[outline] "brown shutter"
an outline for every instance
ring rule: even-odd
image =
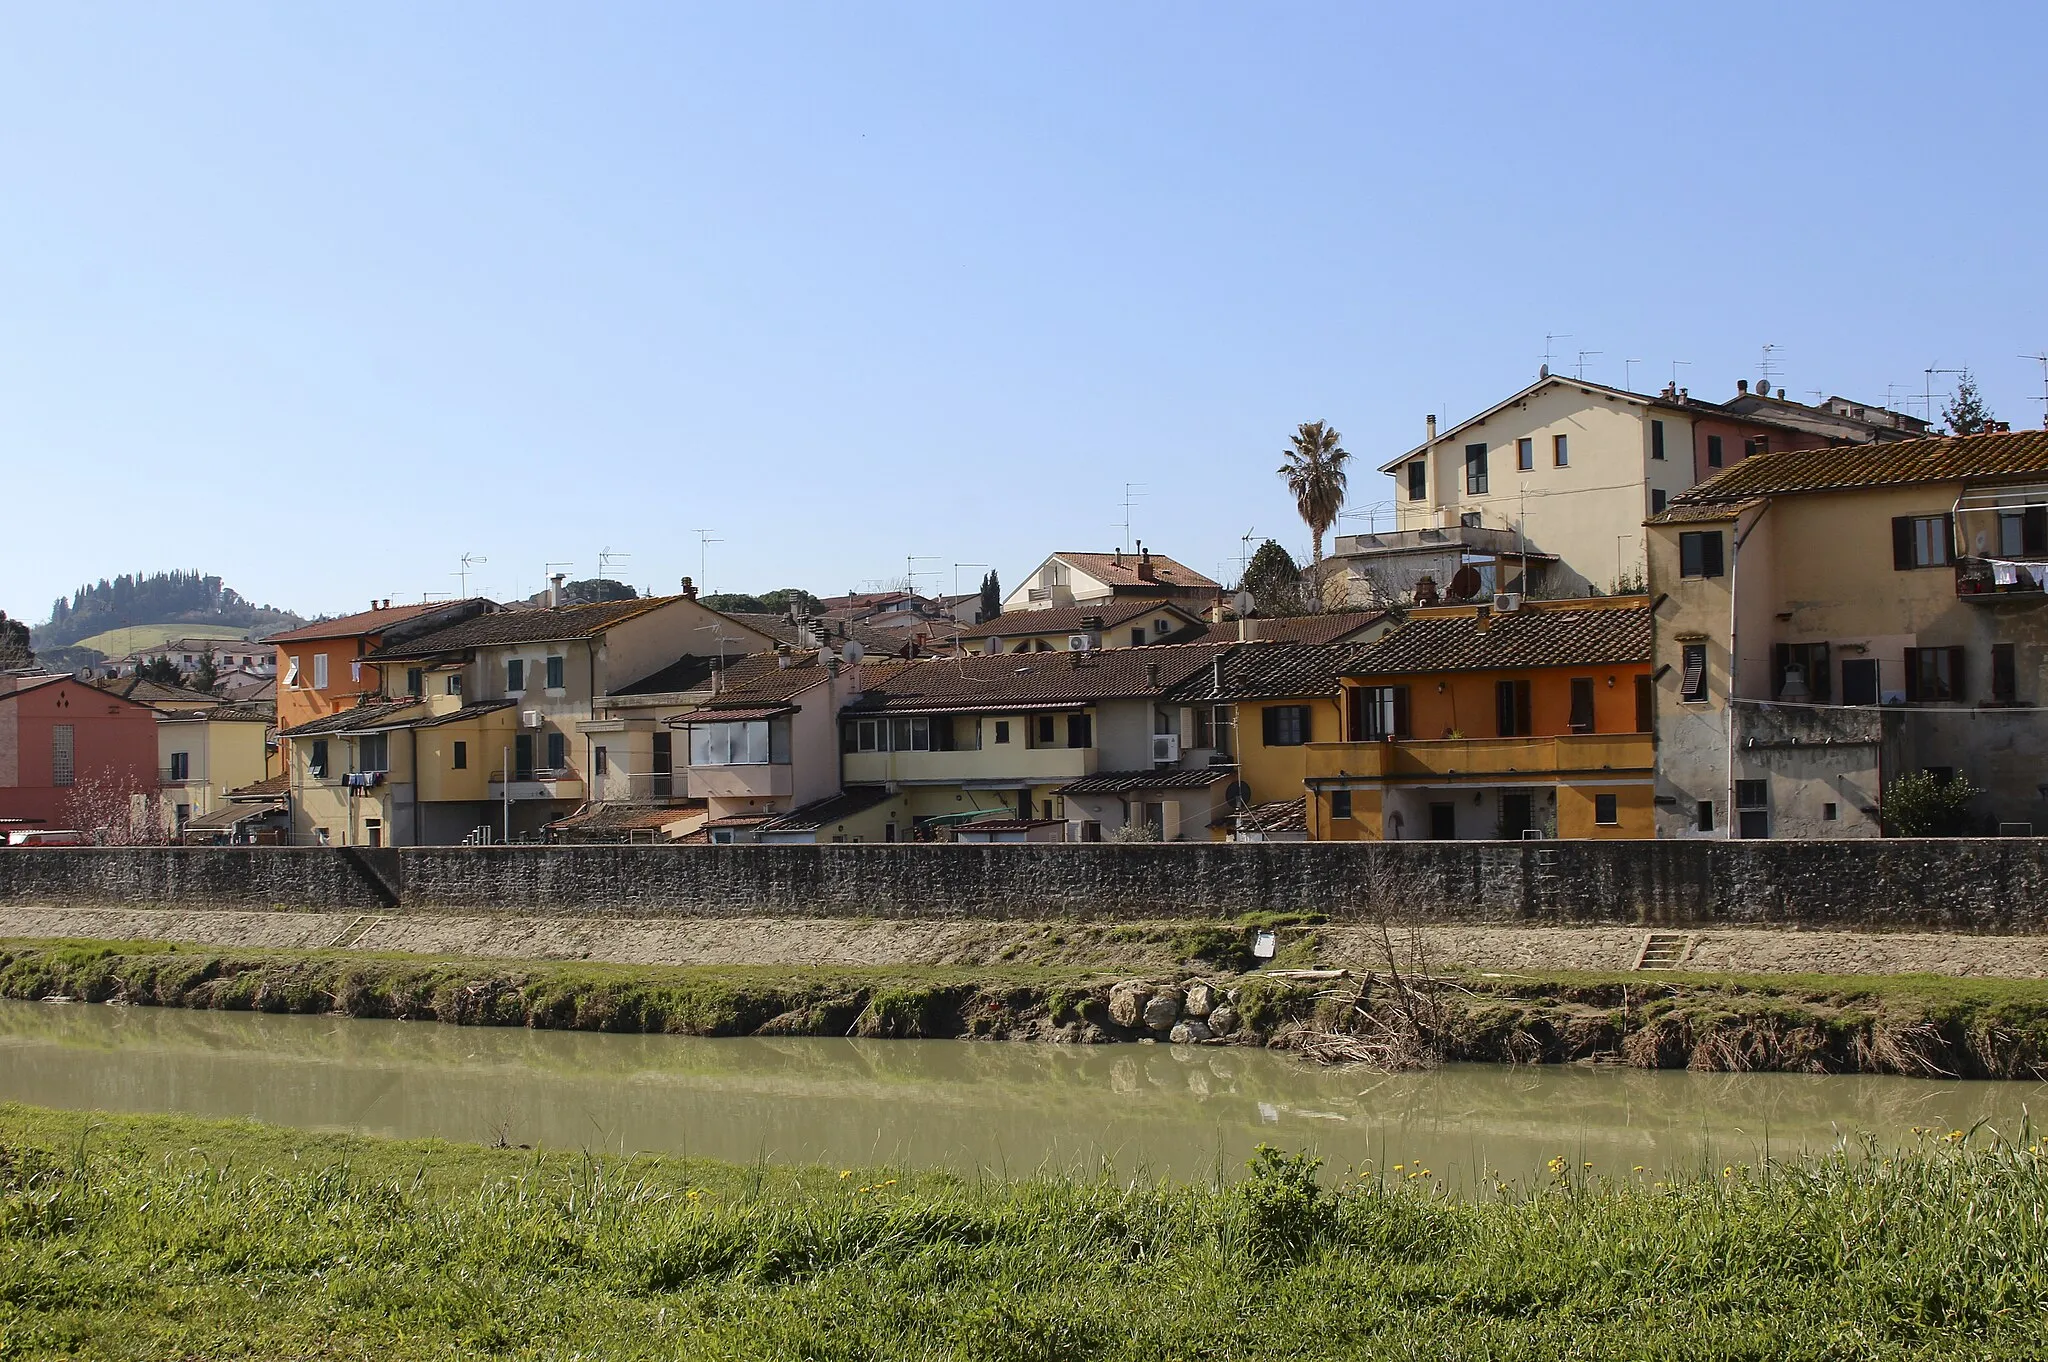
[[[1635,677],[1635,732],[1644,733],[1652,731],[1654,726],[1654,685],[1650,676],[1640,674]]]
[[[1967,698],[1966,674],[1965,666],[1967,653],[1962,646],[1948,648],[1951,685],[1950,699],[1960,702]]]
[[[1812,702],[1819,704],[1831,703],[1831,678],[1832,667],[1830,645],[1825,643],[1810,645],[1807,650],[1808,670],[1807,682]]]
[[[1393,687],[1394,695],[1394,736],[1404,739],[1410,737],[1409,688],[1405,685]]]
[[[1892,533],[1895,570],[1907,570],[1914,567],[1914,537],[1912,517],[1901,516],[1892,518]]]
[[[2037,506],[2024,509],[2022,516],[2022,552],[2031,557],[2048,556],[2048,508]]]
[[[1941,562],[1945,564],[1953,562],[1956,556],[1956,539],[1954,518],[1953,514],[1944,514],[1942,518],[1943,530],[1943,538]]]
[[[1999,643],[1992,646],[1992,700],[1996,702],[2012,702],[2016,697],[2016,662],[2015,645],[2008,643]]]
[[[1921,700],[1919,678],[1919,649],[1909,647],[1905,652],[1905,694],[1907,702],[1915,703]]]
[[[1703,536],[1702,546],[1703,552],[1703,577],[1721,577],[1725,572],[1724,548],[1724,536],[1720,531],[1713,531]]]

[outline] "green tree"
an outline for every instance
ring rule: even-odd
[[[1977,829],[1968,804],[1983,791],[1971,784],[1960,771],[1945,780],[1932,772],[1920,771],[1898,777],[1884,788],[1881,804],[1883,827],[1889,835],[1903,837],[1947,837],[1968,836]]]
[[[700,597],[700,604],[717,611],[733,613],[772,613],[762,597],[741,593],[717,593]]]
[[[0,611],[0,668],[28,667],[34,663],[35,655],[31,646],[31,632],[28,626],[20,621],[10,620],[4,611]]]
[[[765,610],[774,613],[788,613],[792,612],[816,614],[823,603],[813,594],[798,587],[782,587],[763,594],[758,598]]]
[[[1978,434],[1986,431],[1996,419],[1984,401],[1972,374],[1966,367],[1959,376],[1955,394],[1943,408],[1942,417],[1948,434],[1957,436]]]
[[[166,686],[184,686],[184,677],[178,666],[166,655],[161,654],[138,665],[136,675],[143,680]]]
[[[597,578],[566,582],[562,589],[561,600],[563,605],[579,605],[638,599],[638,592],[628,584],[611,579]]]
[[[1284,479],[1312,536],[1312,562],[1308,578],[1312,607],[1320,610],[1324,535],[1336,521],[1347,493],[1349,452],[1340,447],[1340,433],[1323,421],[1303,422],[1289,439],[1278,474]]]
[[[1300,569],[1286,549],[1275,540],[1268,538],[1249,560],[1238,589],[1252,594],[1260,614],[1268,616],[1289,616],[1303,614],[1304,607]]]
[[[217,693],[221,683],[212,648],[207,648],[201,655],[199,663],[185,684],[190,688],[210,695]]]
[[[978,622],[984,622],[1000,618],[1002,614],[1002,593],[997,573],[992,569],[987,572],[980,585],[980,600],[978,610]]]

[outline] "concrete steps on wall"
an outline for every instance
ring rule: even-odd
[[[330,944],[330,948],[352,948],[358,945],[374,930],[390,921],[389,917],[370,915],[355,915]]]
[[[1633,966],[1634,970],[1667,970],[1677,968],[1690,954],[1697,939],[1695,935],[1683,933],[1661,932],[1646,933]]]

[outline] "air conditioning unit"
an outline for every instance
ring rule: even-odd
[[[1177,762],[1180,757],[1180,738],[1173,734],[1154,734],[1151,739],[1151,754],[1154,764],[1163,764]]]
[[[1522,594],[1515,592],[1502,592],[1492,595],[1492,611],[1497,614],[1504,613],[1512,613],[1518,611],[1522,602]]]
[[[1067,641],[1067,649],[1072,652],[1089,652],[1095,647],[1095,637],[1091,634],[1079,633],[1069,635]]]
[[[537,729],[542,727],[542,712],[537,710],[524,710],[521,714],[521,727],[531,729]]]

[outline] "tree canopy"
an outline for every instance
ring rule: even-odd
[[[4,611],[0,611],[0,668],[26,667],[33,664],[35,655],[31,647],[31,631],[25,623],[9,619]]]
[[[991,568],[980,583],[980,598],[978,607],[979,623],[999,618],[1002,614],[1002,592],[997,573]]]
[[[1238,588],[1251,594],[1256,602],[1258,613],[1267,616],[1299,615],[1303,612],[1300,569],[1289,553],[1278,541],[1268,538],[1250,558]]]
[[[1983,400],[1972,373],[1966,367],[1959,376],[1955,393],[1941,411],[1948,435],[1971,435],[1985,432],[1995,418]]]
[[[597,578],[566,582],[561,590],[561,602],[565,605],[580,605],[638,599],[638,593],[632,586],[613,579]]]
[[[183,570],[148,574],[126,574],[79,587],[71,597],[53,601],[50,621],[36,629],[36,643],[45,649],[65,646],[108,629],[134,625],[169,623],[216,623],[241,628],[279,630],[305,622],[299,615],[269,606],[256,606],[225,585],[218,576]]]
[[[1319,602],[1324,535],[1337,520],[1347,493],[1349,452],[1341,447],[1341,434],[1321,420],[1301,423],[1289,440],[1289,448],[1283,451],[1283,463],[1277,470],[1295,499],[1298,512],[1312,533],[1311,598]]]
[[[730,613],[788,614],[794,611],[814,614],[821,608],[821,600],[813,594],[798,587],[783,587],[758,595],[743,593],[718,593],[702,596],[701,603],[712,609]]]

